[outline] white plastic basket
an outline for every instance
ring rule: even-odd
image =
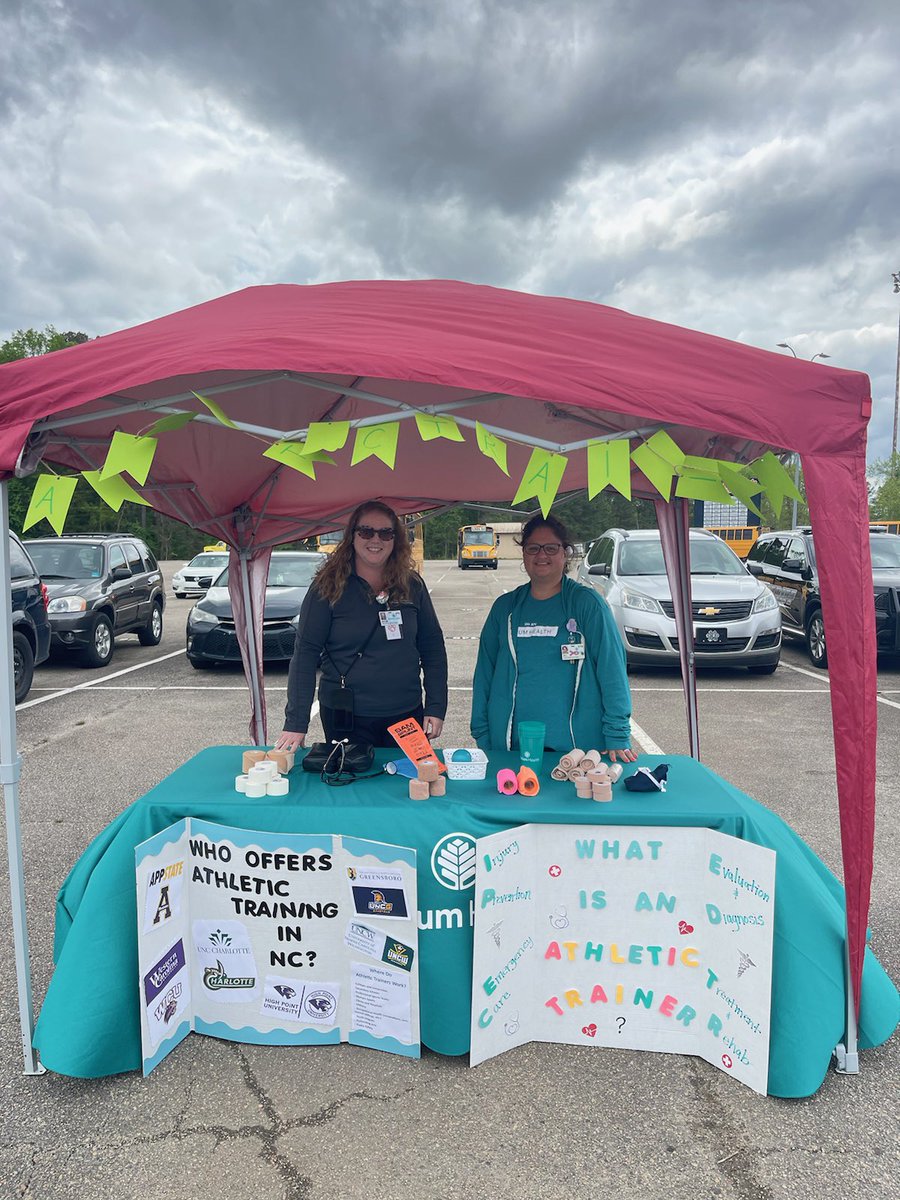
[[[448,778],[455,780],[483,780],[486,776],[488,759],[485,753],[479,749],[466,747],[465,748],[471,756],[471,761],[453,761],[452,757],[458,748],[444,748],[443,753],[443,759],[447,769]]]

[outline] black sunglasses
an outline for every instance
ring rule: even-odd
[[[363,525],[358,525],[355,529],[355,534],[360,536],[367,541],[377,536],[381,540],[386,542],[394,539],[395,535],[393,528],[375,528],[371,526]]]

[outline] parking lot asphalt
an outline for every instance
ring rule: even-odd
[[[11,932],[7,923],[0,995],[0,1197],[198,1197],[212,1190],[232,1197],[454,1200],[458,1197],[577,1198],[600,1195],[749,1200],[831,1193],[853,1198],[896,1194],[900,1181],[900,1141],[897,1136],[898,1040],[862,1053],[859,1077],[829,1076],[815,1097],[791,1102],[756,1096],[695,1058],[532,1044],[470,1070],[465,1061],[426,1053],[419,1063],[359,1048],[260,1048],[191,1037],[146,1081],[136,1074],[91,1081],[22,1075]],[[212,744],[246,744],[250,702],[240,669],[195,672],[184,656],[184,626],[192,601],[175,601],[169,593],[162,644],[144,649],[133,635],[120,638],[108,669],[90,672],[71,662],[51,662],[37,670],[32,691],[17,713],[22,762],[21,811],[36,1007],[52,972],[53,909],[56,892],[80,852],[120,811],[200,749]],[[711,768],[785,818],[837,874],[841,873],[828,674],[813,669],[801,648],[787,645],[776,674],[759,678],[739,669],[700,673],[701,756]],[[900,665],[879,666],[877,825],[871,920],[873,947],[894,980],[900,977],[900,865],[894,849],[900,808]],[[497,572],[460,571],[453,562],[427,562],[424,572],[448,641],[451,697],[443,744],[465,744],[478,634],[492,600],[526,579],[517,563],[504,561]],[[678,671],[656,668],[631,674],[636,739],[652,755],[687,753],[684,708]],[[281,665],[265,672],[271,742],[280,729],[288,671]],[[167,580],[178,564],[162,564]]]

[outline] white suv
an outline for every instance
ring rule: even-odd
[[[772,591],[755,579],[726,543],[711,533],[700,529],[690,531],[691,579],[695,653],[697,666],[746,666],[752,673],[772,674],[779,663],[782,639],[780,611]],[[593,587],[607,600],[622,636],[629,666],[649,666],[678,661],[678,647],[673,606],[658,530],[609,530],[591,543],[577,573],[579,581]]]

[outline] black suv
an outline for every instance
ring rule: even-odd
[[[783,633],[804,638],[812,665],[823,669],[827,664],[825,630],[822,616],[818,572],[811,528],[803,527],[761,535],[745,560],[748,570],[768,585],[776,597],[782,613]],[[877,648],[880,653],[900,653],[900,538],[874,526],[869,531],[875,601]]]
[[[136,632],[142,645],[156,646],[162,638],[165,597],[161,572],[155,558],[143,542],[127,535],[84,534],[34,540],[25,543],[40,572],[50,597],[48,609],[52,633],[52,650],[79,651],[85,666],[102,667],[109,663],[113,654],[115,637],[122,633]]]
[[[30,691],[35,667],[49,656],[51,634],[47,611],[48,598],[34,563],[15,534],[9,533],[11,603],[12,615],[12,653],[14,669],[15,703],[21,703]]]

